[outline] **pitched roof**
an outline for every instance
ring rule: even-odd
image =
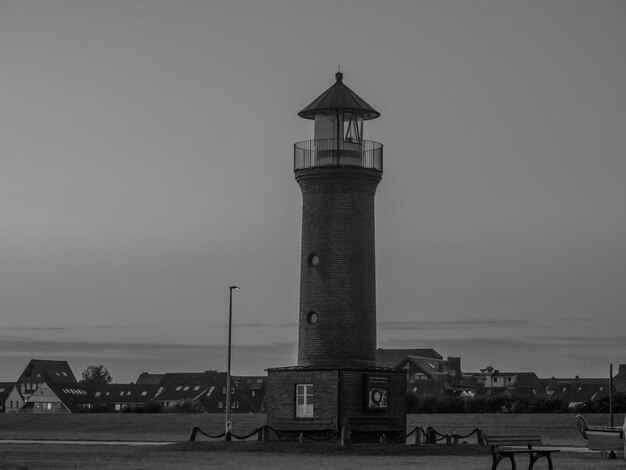
[[[91,384],[84,386],[88,394],[94,405],[111,404],[125,404],[145,403],[151,400],[154,396],[157,390],[158,386],[153,384]]]
[[[569,403],[582,403],[591,400],[595,400],[608,395],[609,393],[609,386],[605,383],[577,383],[571,382],[566,384],[558,384],[551,391],[549,395],[551,399],[559,399]]]
[[[364,120],[374,119],[380,116],[380,113],[373,108],[343,83],[343,75],[340,71],[335,74],[336,82],[334,84],[297,114],[301,117],[308,119],[314,119],[317,114],[331,111],[332,112],[340,111],[351,112],[362,116]]]
[[[48,384],[54,383],[69,384],[76,384],[77,381],[67,361],[32,359],[31,360],[20,377],[20,378],[32,377],[33,372]]]
[[[385,367],[396,367],[407,358],[410,356],[417,358],[433,359],[438,360],[443,360],[443,357],[433,349],[388,349],[378,348],[376,352],[376,361],[378,366]]]
[[[221,372],[210,371],[199,373],[166,373],[159,383],[154,399],[160,401],[183,401],[199,399],[206,395],[210,394],[214,389],[225,386],[226,382],[226,372]]]
[[[66,384],[55,382],[45,382],[49,389],[53,391],[55,395],[59,398],[68,409],[73,412],[81,409],[81,405],[86,405],[91,403],[90,399],[85,389],[80,384]],[[34,396],[40,393],[43,393],[43,387],[41,387],[32,395]]]
[[[413,356],[408,356],[397,365],[398,368],[403,367],[404,364],[411,364],[413,368],[417,369],[426,375],[430,379],[435,379],[440,371],[440,366],[441,360],[429,358],[425,358]]]
[[[0,382],[0,402],[2,402],[6,400],[11,392],[15,386],[15,382]]]
[[[146,372],[144,372],[140,374],[135,383],[138,384],[153,384],[155,385],[159,383],[162,379],[164,375],[165,374],[153,374]]]

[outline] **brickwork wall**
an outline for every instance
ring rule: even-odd
[[[406,425],[406,375],[404,371],[389,371],[371,370],[357,371],[350,370],[341,372],[341,385],[340,404],[341,410],[340,427],[348,425],[354,430],[380,432],[399,430],[405,431]],[[389,382],[388,407],[383,410],[374,410],[368,409],[367,394],[367,377],[388,378]]]
[[[382,175],[380,171],[358,168],[324,167],[297,171],[296,178],[303,194],[303,204],[298,365],[324,367],[364,367],[373,366],[375,362],[376,334],[375,253],[374,197]],[[308,322],[309,312],[315,312],[318,321],[312,325]],[[315,253],[320,263],[312,265],[309,258]]]
[[[267,418],[268,425],[278,430],[302,430],[329,429],[338,430],[337,425],[338,405],[337,401],[338,393],[338,370],[283,370],[269,369],[268,373],[266,398]],[[296,419],[296,384],[313,384],[314,419]]]
[[[279,431],[310,431],[329,430],[338,431],[347,424],[355,433],[370,433],[378,436],[383,433],[405,432],[406,424],[406,376],[404,371],[369,369],[357,370],[327,369],[268,369],[267,392],[266,397],[268,425]],[[367,377],[387,378],[389,382],[388,407],[383,410],[372,410],[367,408]],[[296,384],[313,384],[314,417],[310,419],[299,419],[295,418],[296,402]]]

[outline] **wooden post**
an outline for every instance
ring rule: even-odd
[[[426,429],[426,442],[430,444],[436,444],[436,436],[435,431],[432,427],[428,426]]]
[[[198,428],[197,426],[193,426],[190,433],[189,437],[189,441],[192,442],[194,442],[196,438],[198,430]]]
[[[610,422],[610,427],[614,427],[614,423],[613,402],[613,366],[614,365],[610,364],[609,373],[609,400]]]
[[[623,428],[623,435],[626,436],[626,416],[625,418]],[[624,441],[624,459],[626,462],[626,438]]]
[[[419,427],[417,427],[415,431],[415,441],[414,445],[418,446],[421,445],[422,437],[422,429]]]
[[[484,435],[481,429],[478,429],[477,432],[477,444],[480,445],[486,445],[485,438],[484,440]]]
[[[341,429],[341,445],[342,447],[346,447],[349,443],[350,439],[350,431],[348,426],[343,426]]]
[[[626,436],[626,416],[625,418],[623,428],[623,435]],[[626,438],[624,441],[624,459],[626,462]]]

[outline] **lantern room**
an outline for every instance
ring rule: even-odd
[[[382,171],[382,143],[363,140],[363,133],[364,121],[379,117],[380,113],[373,108],[343,83],[343,75],[340,71],[335,74],[336,82],[298,114],[302,118],[314,120],[314,139],[294,144],[294,170],[307,168],[327,166],[355,166],[376,169]]]

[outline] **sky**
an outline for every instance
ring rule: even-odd
[[[175,0],[0,0],[0,380],[16,380],[31,358],[67,360],[77,376],[90,364],[105,364],[116,382],[133,382],[141,372],[226,370],[229,285],[240,286],[233,299],[233,375],[262,375],[266,368],[296,365],[302,200],[293,172],[293,143],[313,138],[313,125],[296,114],[331,85],[339,65],[346,84],[382,114],[365,124],[364,137],[384,144],[384,174],[376,196],[376,237],[378,346],[386,348],[433,348],[443,356],[461,356],[463,371],[473,372],[490,365],[504,371],[534,371],[540,376],[608,377],[609,364],[626,363],[626,27],[626,2],[603,0],[490,1],[486,0],[315,0]]]

